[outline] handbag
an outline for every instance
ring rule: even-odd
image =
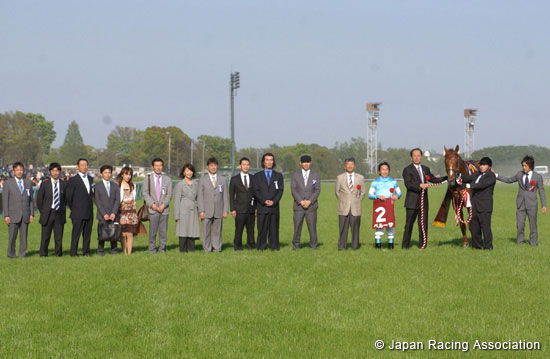
[[[149,213],[148,208],[146,203],[144,203],[139,209],[137,213],[137,215],[139,222],[144,222],[149,221]],[[150,197],[151,195],[151,176],[149,175],[148,174],[149,192]]]
[[[121,228],[119,222],[108,221],[104,223],[100,223],[100,241],[120,241],[121,233]]]

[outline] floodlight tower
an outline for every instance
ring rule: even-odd
[[[464,121],[465,125],[464,140],[464,154],[465,158],[470,159],[472,154],[474,151],[474,131],[475,121],[477,117],[477,109],[464,109]]]
[[[367,137],[367,159],[368,171],[372,174],[376,174],[377,162],[377,149],[378,145],[377,136],[377,126],[379,118],[379,114],[381,102],[374,102],[372,103],[367,103],[367,120],[368,124]]]
[[[230,126],[231,132],[231,176],[235,173],[235,141],[234,120],[234,96],[236,96],[236,91],[240,86],[240,72],[232,72],[230,78],[230,112],[231,122]]]

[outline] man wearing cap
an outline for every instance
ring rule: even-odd
[[[472,175],[463,175],[457,180],[460,185],[464,181],[466,188],[472,188],[472,218],[469,226],[472,236],[472,247],[476,249],[493,249],[492,241],[491,218],[493,207],[493,194],[496,181],[496,175],[491,171],[492,163],[490,157],[483,157],[480,161],[480,171],[476,172]]]
[[[431,174],[429,167],[421,165],[422,151],[418,148],[413,148],[410,152],[412,162],[409,166],[405,167],[402,174],[407,191],[405,199],[406,217],[406,222],[403,235],[402,246],[403,249],[409,249],[413,226],[417,217],[419,217],[418,225],[419,237],[419,248],[423,249],[427,246],[428,230],[428,187],[431,185],[427,182],[440,183],[447,180],[447,176],[443,177],[436,177]],[[423,204],[421,203],[422,193],[423,189],[425,191]],[[424,220],[422,224],[420,218],[423,215]]]
[[[362,175],[355,173],[355,159],[352,157],[345,160],[345,172],[337,176],[335,187],[335,194],[338,199],[339,233],[338,250],[345,250],[347,246],[347,242],[349,227],[351,227],[352,237],[352,249],[359,249],[359,234],[362,210],[361,207],[361,202],[366,194],[365,189],[364,178]]]
[[[316,225],[317,221],[318,198],[321,190],[320,183],[320,174],[310,169],[311,163],[311,156],[305,155],[300,158],[300,166],[303,168],[293,174],[291,182],[291,190],[294,201],[293,207],[294,211],[294,225],[293,250],[300,250],[300,240],[304,218],[305,217],[310,237],[310,247],[316,250],[318,242]]]

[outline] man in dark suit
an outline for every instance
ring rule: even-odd
[[[250,162],[247,157],[240,158],[240,173],[232,177],[230,181],[230,198],[229,198],[231,214],[235,221],[234,250],[242,250],[242,235],[244,227],[246,227],[247,233],[247,249],[255,249],[254,229],[256,205],[254,201],[253,182],[253,176],[249,174]]]
[[[90,242],[93,223],[93,179],[87,174],[88,168],[88,161],[82,158],[77,161],[77,167],[78,171],[76,175],[70,178],[66,192],[66,201],[71,211],[70,216],[73,226],[72,231],[70,256],[77,256],[78,243],[81,235],[83,237],[82,252],[84,256],[90,256]]]
[[[493,249],[492,241],[491,218],[493,207],[493,194],[496,181],[496,176],[491,170],[492,162],[489,157],[483,157],[480,161],[480,171],[476,172],[472,175],[463,175],[458,179],[458,183],[466,183],[465,188],[472,188],[472,218],[469,225],[472,236],[472,246],[476,249]],[[484,241],[482,241],[482,232],[483,236]]]
[[[9,238],[7,253],[8,258],[16,258],[15,249],[18,232],[20,237],[19,258],[26,257],[28,225],[32,223],[34,210],[33,201],[33,190],[31,181],[27,179],[23,179],[24,165],[20,162],[16,162],[13,166],[14,177],[7,180],[4,184],[2,190],[2,202],[5,221],[8,226]]]
[[[94,186],[94,197],[97,209],[98,229],[98,247],[97,254],[100,256],[104,256],[104,247],[105,241],[101,238],[102,228],[105,225],[109,222],[119,222],[120,202],[120,192],[117,184],[109,179],[111,178],[113,168],[108,165],[103,165],[100,170],[102,181]],[[117,241],[114,240],[109,242],[111,243],[111,254],[117,254]]]
[[[318,199],[321,189],[320,174],[310,169],[311,163],[311,156],[305,155],[300,158],[300,166],[303,168],[293,174],[291,184],[291,191],[294,199],[293,208],[294,231],[293,240],[293,250],[300,250],[300,240],[304,218],[305,218],[309,232],[310,240],[310,247],[316,249],[318,244],[317,231],[317,219]]]
[[[402,248],[406,249],[409,248],[414,223],[417,217],[419,217],[418,225],[419,239],[419,248],[423,249],[427,247],[428,231],[428,208],[429,210],[428,192],[429,182],[436,183],[440,183],[447,180],[447,176],[443,177],[436,177],[431,174],[430,170],[427,166],[421,165],[422,151],[417,147],[410,151],[412,163],[403,170],[403,178],[407,191],[405,200],[406,216],[406,222],[403,237]],[[424,196],[423,206],[421,206],[421,197],[423,189],[425,191]],[[423,214],[423,223],[421,223],[420,218]]]
[[[53,162],[49,167],[50,179],[42,182],[37,195],[37,205],[40,212],[40,218],[39,222],[42,226],[41,233],[40,256],[44,257],[48,257],[48,249],[53,229],[55,245],[55,255],[59,257],[62,256],[62,242],[64,227],[66,220],[66,205],[65,196],[68,183],[60,180],[61,167],[59,163]]]
[[[533,156],[525,156],[521,163],[522,167],[522,171],[517,172],[515,176],[511,177],[505,177],[495,174],[498,180],[507,183],[518,182],[518,193],[516,199],[517,238],[517,244],[525,244],[525,238],[524,231],[526,218],[529,219],[530,230],[529,241],[532,246],[536,246],[538,242],[537,215],[538,209],[538,204],[537,191],[540,197],[542,213],[547,212],[543,178],[540,174],[534,171],[535,162]]]
[[[254,179],[254,195],[256,199],[257,207],[257,224],[258,230],[257,249],[260,251],[266,249],[266,239],[269,238],[269,243],[271,250],[280,250],[279,239],[279,202],[282,197],[284,189],[284,183],[282,174],[272,169],[276,166],[273,153],[265,153],[262,157],[262,167],[265,169],[255,174]]]

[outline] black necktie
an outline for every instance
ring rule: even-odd
[[[524,184],[526,189],[529,189],[529,177],[527,173],[525,175]]]
[[[244,179],[244,185],[246,190],[248,190],[249,186],[248,185],[247,177],[245,174]]]

